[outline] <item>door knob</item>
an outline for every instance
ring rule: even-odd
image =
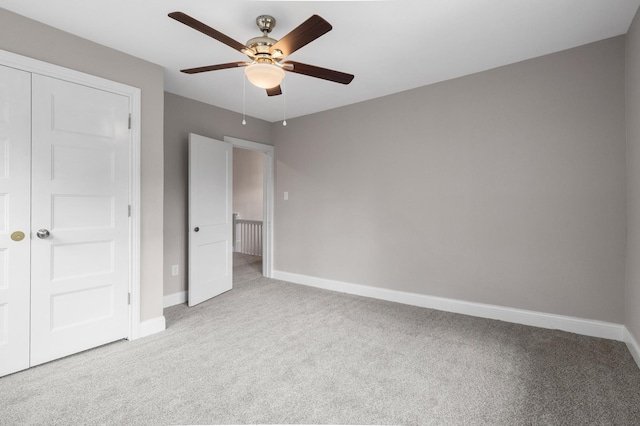
[[[45,239],[50,236],[50,232],[46,229],[39,229],[36,234],[38,238],[43,239]]]

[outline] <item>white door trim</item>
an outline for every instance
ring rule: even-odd
[[[0,64],[10,67],[29,72],[55,78],[73,83],[80,84],[108,91],[130,97],[131,122],[130,181],[130,204],[132,208],[130,226],[130,290],[131,296],[129,338],[131,340],[141,337],[140,332],[140,182],[141,164],[140,160],[141,140],[140,124],[141,106],[141,89],[88,74],[20,55],[0,49]]]
[[[228,136],[224,136],[223,140],[230,143],[235,147],[262,152],[264,153],[263,184],[264,209],[263,214],[263,277],[272,278],[273,268],[273,223],[274,201],[274,147],[270,145],[254,142]]]

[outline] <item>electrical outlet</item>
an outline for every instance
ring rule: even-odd
[[[172,270],[171,268],[172,276],[176,276],[179,275],[179,266],[177,265],[172,265]]]

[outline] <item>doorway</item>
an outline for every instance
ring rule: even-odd
[[[234,146],[233,151],[233,267],[245,266],[250,271],[262,275],[262,244],[264,203],[263,188],[264,174],[263,153]]]
[[[221,141],[190,133],[189,140],[189,278],[187,298],[189,306],[194,306],[232,289],[234,280],[233,269],[233,186],[233,147],[240,146],[250,150],[262,152],[263,162],[263,214],[264,224],[261,228],[262,276],[270,278],[272,267],[272,255],[273,173],[273,146],[226,137]]]
[[[260,224],[260,230],[256,231],[255,227],[248,226],[248,229],[252,229],[254,233],[259,232],[260,247],[255,247],[256,238],[248,239],[248,244],[253,244],[252,250],[244,250],[241,246],[239,251],[248,251],[247,256],[254,256],[259,252],[261,263],[261,272],[264,277],[271,278],[273,266],[273,229],[272,225],[273,209],[273,190],[274,186],[273,173],[273,156],[274,150],[273,146],[231,137],[225,136],[223,141],[231,143],[234,149],[234,155],[237,151],[244,160],[242,164],[248,166],[239,173],[246,174],[251,174],[245,181],[238,190],[243,194],[239,204],[235,202],[235,179],[234,183],[234,208],[242,209],[239,216],[242,220],[242,210],[246,216],[261,217]],[[234,249],[234,262],[237,256],[239,262],[251,262],[256,260],[255,258],[239,256]],[[235,245],[239,235],[235,235],[234,240]],[[236,175],[234,157],[234,180]],[[259,220],[247,218],[248,221]],[[261,163],[261,167],[256,166]]]

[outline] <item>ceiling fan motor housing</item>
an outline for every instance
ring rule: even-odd
[[[263,36],[261,37],[256,37],[249,40],[246,42],[247,47],[251,48],[258,53],[264,53],[268,54],[271,46],[272,46],[278,41],[269,37]]]

